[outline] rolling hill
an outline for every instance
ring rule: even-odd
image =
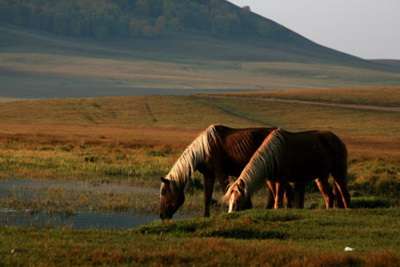
[[[213,90],[240,90],[255,89],[350,86],[372,84],[400,84],[400,74],[397,67],[383,62],[368,61],[321,46],[274,22],[222,0],[198,0],[194,1],[162,0],[108,0],[90,1],[42,1],[24,0],[16,2],[0,0],[0,97],[62,97],[116,95],[186,94]]]
[[[372,62],[385,65],[390,66],[394,69],[395,68],[397,68],[400,72],[400,60],[390,59],[375,59],[370,61],[372,61]]]

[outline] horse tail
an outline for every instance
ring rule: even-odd
[[[347,168],[348,152],[346,146],[343,142],[338,136],[331,132],[326,132],[321,135],[321,140],[326,149],[329,151],[332,161],[332,167],[331,172],[332,176],[337,177],[343,179],[347,179]]]
[[[346,146],[342,140],[337,136],[334,134],[332,134],[332,138],[334,139],[336,144],[335,148],[336,148],[334,167],[332,171],[332,175],[335,177],[344,179],[346,183],[347,182],[348,162],[348,152]]]
[[[346,146],[342,140],[338,136],[331,132],[327,132],[327,133],[323,135],[322,140],[331,154],[332,160],[333,160],[332,165],[331,173],[335,181],[333,187],[334,193],[336,197],[338,207],[342,208],[345,207],[349,207],[350,201],[350,195],[347,188],[348,157],[348,152]]]

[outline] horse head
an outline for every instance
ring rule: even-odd
[[[184,188],[177,187],[175,182],[162,177],[161,179],[160,194],[160,217],[162,220],[167,219],[171,219],[174,214],[178,209],[184,202],[185,198],[184,193]]]
[[[233,183],[229,188],[226,194],[225,195],[224,200],[228,205],[228,213],[231,213],[235,211],[239,211],[249,209],[253,208],[252,207],[251,197],[247,193],[245,183],[241,180],[238,181]]]

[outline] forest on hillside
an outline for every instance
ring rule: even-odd
[[[203,33],[221,36],[235,36],[268,37],[278,41],[284,41],[296,35],[277,24],[254,14],[247,8],[239,8],[223,0],[56,0],[0,0],[0,23],[20,26],[66,36],[106,39],[116,37],[156,37],[176,33],[188,32],[193,33]]]

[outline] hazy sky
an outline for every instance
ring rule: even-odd
[[[383,58],[400,59],[400,0],[228,0],[240,6],[247,5],[251,7],[252,11],[277,22],[320,44],[348,53],[365,58]]]

